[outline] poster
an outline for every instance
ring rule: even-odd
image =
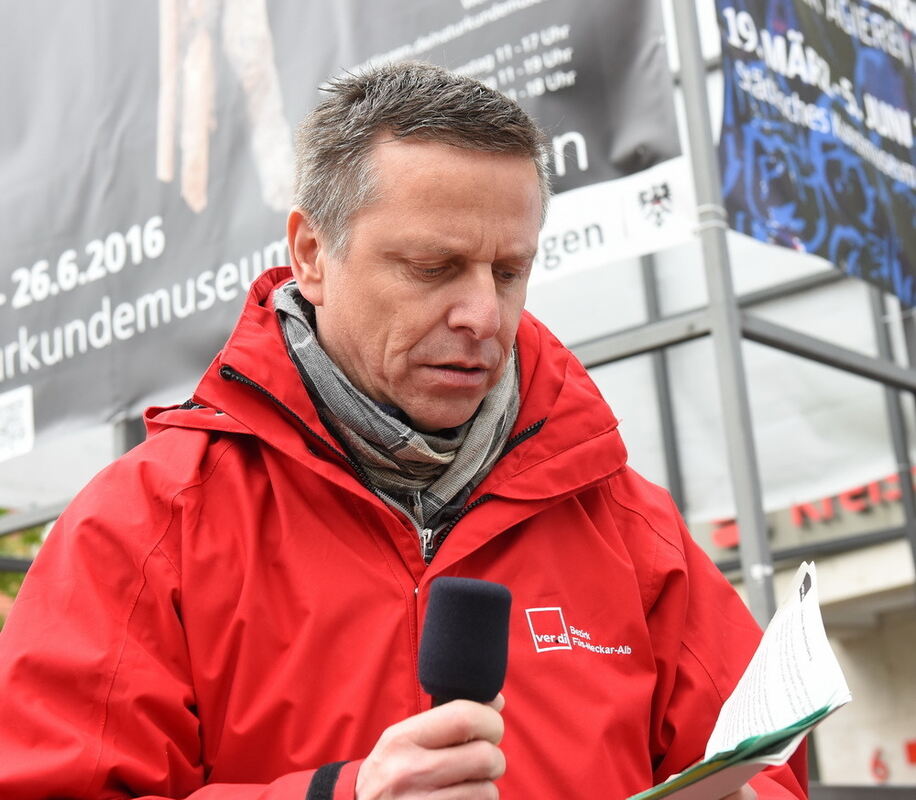
[[[132,5],[108,0],[36,1],[5,6],[0,54],[0,186],[0,460],[28,451],[37,437],[139,413],[147,404],[182,402],[225,339],[251,282],[267,267],[288,263],[284,233],[293,187],[293,129],[319,98],[319,85],[334,74],[385,61],[413,58],[442,64],[507,92],[535,115],[550,138],[550,164],[558,197],[556,219],[545,228],[537,271],[559,275],[605,262],[626,244],[619,206],[608,205],[608,186],[679,155],[670,83],[657,3],[590,0],[429,0],[406,5],[398,0],[341,0],[335,3],[252,0],[166,0]],[[626,190],[651,234],[670,214],[671,184],[658,176]],[[575,213],[585,204],[600,217],[591,220]]]
[[[916,172],[913,117],[916,112],[916,4],[904,0],[716,0],[722,43],[725,98],[719,153],[724,199],[731,228],[757,239],[823,257],[849,275],[864,279],[896,295],[908,308],[916,305]]]

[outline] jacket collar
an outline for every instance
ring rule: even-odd
[[[322,423],[289,356],[272,303],[272,292],[292,277],[288,266],[265,271],[252,285],[234,331],[201,380],[193,401],[219,413],[170,409],[150,409],[146,417],[151,434],[168,425],[252,434],[338,483],[357,488],[360,482],[331,434]],[[563,496],[606,477],[625,466],[626,452],[617,430],[617,421],[581,364],[539,321],[525,311],[517,335],[520,370],[520,411],[506,452],[475,492],[475,497],[485,493],[526,500]]]

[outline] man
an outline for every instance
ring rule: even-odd
[[[26,800],[41,798],[310,798],[625,798],[699,759],[719,708],[748,661],[760,633],[732,590],[690,539],[669,497],[628,469],[615,419],[580,364],[522,306],[548,193],[539,131],[517,105],[479,84],[432,67],[410,63],[339,80],[300,129],[298,198],[288,224],[291,267],[268,271],[254,284],[237,327],[187,404],[148,412],[149,440],[100,474],[62,516],[28,576],[0,644],[0,795]],[[433,709],[417,682],[418,635],[431,581],[444,574],[504,582],[514,594],[505,692],[489,705],[457,701]],[[762,774],[734,798],[803,798],[804,755],[793,765]]]

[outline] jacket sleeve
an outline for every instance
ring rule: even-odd
[[[139,478],[115,467],[104,472],[74,502],[57,523],[31,568],[0,637],[0,796],[28,800],[66,797],[75,800],[118,800],[122,798],[186,798],[192,800],[347,800],[353,797],[358,762],[315,767],[281,776],[269,783],[254,785],[208,785],[179,602],[180,584],[174,556],[162,543],[176,515],[175,506],[145,492]]]
[[[720,709],[749,662],[761,636],[760,629],[728,581],[692,539],[672,503],[672,514],[677,521],[676,534],[658,537],[647,618],[656,658],[658,681],[653,703],[652,744],[654,779],[656,784],[700,759]],[[749,782],[761,800],[807,797],[807,769],[804,743],[786,765],[766,769]]]

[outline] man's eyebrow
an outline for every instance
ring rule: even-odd
[[[449,248],[433,244],[421,242],[409,242],[392,249],[384,251],[385,256],[408,256],[412,254],[427,254],[445,258],[450,258],[456,256],[456,251]]]
[[[384,257],[407,258],[418,255],[427,256],[432,256],[445,259],[459,258],[464,257],[462,253],[451,248],[436,244],[417,241],[406,243],[398,247],[383,251]],[[537,248],[510,253],[495,260],[500,263],[515,262],[530,262],[536,257]]]
[[[506,259],[512,261],[516,260],[523,261],[532,261],[535,257],[537,253],[537,248],[534,249],[522,251],[517,254],[511,255]]]

